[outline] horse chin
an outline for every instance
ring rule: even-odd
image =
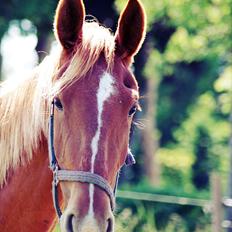
[[[81,219],[76,217],[74,213],[70,212],[65,212],[62,216],[60,222],[61,231],[64,232],[114,232],[114,217],[112,213],[111,212],[109,217],[105,219],[101,219],[97,220],[93,215],[87,215],[83,218]]]

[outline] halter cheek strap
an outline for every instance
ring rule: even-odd
[[[51,105],[50,117],[49,122],[49,140],[48,144],[49,148],[49,164],[50,168],[53,172],[52,193],[53,197],[53,201],[54,207],[59,218],[63,215],[59,205],[58,189],[58,183],[61,181],[80,182],[85,183],[89,183],[93,184],[97,186],[107,193],[110,199],[111,208],[113,212],[115,208],[115,199],[117,187],[119,176],[119,172],[117,173],[114,190],[112,189],[107,180],[101,176],[97,174],[89,172],[81,171],[64,170],[60,170],[57,160],[54,147],[54,99]],[[128,154],[125,163],[127,166],[135,163],[135,160],[129,148],[128,149]]]

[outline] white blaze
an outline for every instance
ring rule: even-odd
[[[91,143],[92,156],[91,159],[91,173],[94,173],[94,167],[96,156],[98,152],[98,147],[100,139],[102,123],[102,115],[104,107],[104,103],[109,99],[114,92],[114,88],[113,83],[114,85],[114,80],[112,76],[108,73],[106,72],[105,71],[100,79],[99,87],[97,93],[97,107],[98,111],[97,124],[97,129]],[[89,188],[89,193],[90,203],[89,207],[88,216],[93,216],[93,205],[94,185],[90,183]]]

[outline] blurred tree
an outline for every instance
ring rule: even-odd
[[[231,61],[229,64],[223,71],[219,77],[215,84],[215,90],[219,95],[218,102],[220,109],[220,111],[224,114],[228,115],[229,113],[229,123],[230,133],[228,141],[229,147],[229,152],[228,150],[229,156],[229,171],[227,193],[228,198],[232,199],[232,64],[232,55],[231,57]],[[231,226],[232,218],[232,209],[231,207],[227,207],[226,218],[229,222]],[[228,228],[228,232],[232,232],[232,228]]]
[[[218,77],[218,71],[220,67],[223,68],[231,44],[229,39],[230,35],[230,24],[231,0],[224,1],[216,0],[209,2],[197,0],[198,1],[172,1],[154,2],[152,3],[148,0],[143,0],[148,16],[148,24],[149,32],[142,50],[136,58],[135,74],[138,79],[142,96],[145,95],[145,99],[142,102],[144,110],[143,117],[147,118],[146,111],[146,99],[150,97],[149,102],[153,101],[155,107],[156,101],[149,92],[158,90],[158,95],[156,113],[153,112],[153,117],[158,123],[150,122],[153,126],[157,124],[160,134],[160,146],[166,146],[171,142],[176,142],[173,135],[176,130],[188,116],[188,109],[197,99],[202,94],[210,89],[213,89],[213,83]],[[152,41],[155,47],[161,54],[156,61],[162,60],[162,68],[156,72],[154,65],[150,66],[151,71],[153,78],[160,76],[160,80],[153,86],[152,80],[148,80],[143,73],[143,69],[150,56],[149,55],[153,48],[148,41]],[[146,134],[149,141],[155,142],[153,133],[147,132],[143,130]],[[125,1],[117,0],[117,6],[121,9]],[[142,153],[146,154],[151,153],[155,156],[155,151],[145,152],[143,147]],[[151,86],[147,86],[149,81],[151,81]],[[148,149],[151,146],[144,146]],[[150,169],[145,167],[146,171]],[[148,162],[152,165],[153,162]]]
[[[9,19],[8,15],[9,15],[8,11],[7,7],[8,9],[8,3],[7,1],[5,5],[5,2],[2,0],[0,0],[0,48],[1,46],[1,41],[5,32],[7,31],[8,27],[8,23],[7,23]],[[1,70],[2,64],[2,59],[1,50],[0,53],[0,80],[1,82],[1,78],[2,74],[1,72],[2,68]]]
[[[143,113],[145,127],[141,132],[144,162],[144,172],[147,177],[150,184],[156,186],[160,185],[160,163],[157,157],[157,152],[159,148],[159,137],[157,121],[158,97],[158,91],[160,83],[162,76],[163,56],[164,49],[175,30],[175,28],[169,26],[162,23],[162,21],[165,21],[165,14],[162,19],[152,24],[148,33],[143,47],[145,48],[146,52],[143,52],[144,49],[139,53],[137,62],[140,69],[135,69],[136,76],[138,80],[141,91],[142,97],[144,93],[144,96],[142,102],[143,103],[144,115]],[[139,60],[145,61],[142,66]]]
[[[50,37],[53,36],[53,21],[56,5],[57,7],[58,0],[53,0],[48,2],[44,1],[36,0],[24,0],[22,1],[18,0],[12,1],[4,0],[0,0],[0,42],[6,31],[7,31],[11,21],[15,19],[20,20],[27,19],[31,21],[35,27],[38,40],[36,48],[40,62],[45,56],[50,49],[51,40]],[[104,0],[103,4],[99,5],[99,3],[95,1],[86,0],[85,3],[87,14],[91,14],[95,16],[100,22],[109,26],[114,30],[116,26],[116,19],[117,13],[114,7],[114,0],[110,1]],[[26,28],[22,26],[20,28],[23,33],[31,33],[31,31]],[[1,55],[0,57],[0,65],[1,63]],[[1,71],[1,65],[0,68]]]
[[[209,159],[210,161],[210,148],[212,144],[211,145],[212,142],[208,132],[203,126],[201,126],[197,128],[196,132],[197,134],[194,146],[195,160],[195,161],[192,167],[193,172],[192,175],[192,179],[194,184],[196,188],[200,190],[209,188],[209,182],[211,169]]]
[[[48,1],[50,2],[35,0],[32,1],[28,0],[19,1],[21,0],[0,0],[0,41],[5,33],[6,33],[12,20],[18,20],[20,21],[26,19],[30,20],[32,22],[36,29],[38,40],[36,48],[38,55],[40,62],[49,50],[49,37],[52,33],[53,21],[53,17],[58,0]],[[22,33],[32,33],[31,29],[35,30],[32,28],[25,27],[19,23]],[[0,68],[1,71],[1,65]]]
[[[148,30],[147,35],[141,50],[135,58],[134,72],[139,84],[140,90],[142,108],[143,110],[139,117],[142,117],[144,126],[139,135],[137,135],[137,140],[142,140],[141,146],[136,152],[143,155],[139,157],[143,167],[143,173],[151,185],[158,186],[160,182],[160,169],[157,157],[157,151],[159,147],[159,141],[156,118],[157,113],[158,91],[159,84],[162,74],[159,67],[162,65],[162,56],[160,55],[164,50],[172,34],[175,30],[175,28],[171,27],[163,22],[166,16],[163,12],[159,16],[155,15],[157,3],[152,4],[148,1],[143,1],[148,17]],[[116,1],[118,9],[122,9],[125,2],[126,1]],[[153,17],[158,17],[156,22]],[[137,169],[135,173],[139,173]],[[158,31],[162,33],[157,33]]]

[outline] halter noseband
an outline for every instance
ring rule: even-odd
[[[49,123],[49,138],[48,142],[49,154],[49,166],[53,173],[52,191],[54,207],[59,218],[63,215],[59,205],[58,192],[58,183],[61,181],[80,182],[93,184],[99,187],[106,192],[109,197],[112,211],[114,211],[115,207],[115,199],[119,176],[119,172],[117,173],[116,178],[114,189],[112,189],[107,180],[101,176],[97,174],[89,172],[84,171],[62,170],[59,167],[56,156],[54,146],[54,98],[51,104]],[[128,147],[128,154],[125,163],[127,166],[131,165],[135,163],[134,157]]]

